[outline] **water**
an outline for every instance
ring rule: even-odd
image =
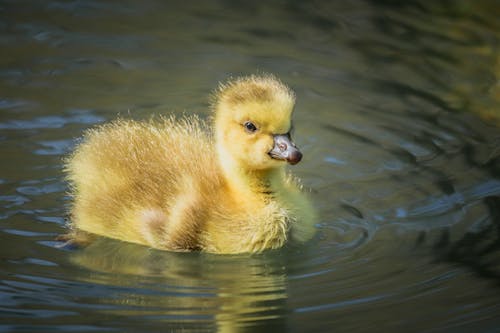
[[[200,3],[58,1],[0,1],[0,331],[139,331],[220,332],[443,331],[498,331],[500,324],[500,29],[498,1],[417,2],[359,1],[344,3],[284,1],[271,4],[227,1]],[[183,254],[163,252],[102,238],[84,250],[60,248],[54,238],[63,231],[69,201],[60,163],[86,128],[121,116],[142,119],[158,113],[195,113],[208,117],[208,96],[220,81],[236,75],[271,71],[297,91],[295,139],[306,156],[293,170],[310,190],[320,218],[314,242],[257,255],[221,256],[197,253]]]

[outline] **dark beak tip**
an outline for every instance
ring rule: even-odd
[[[287,160],[289,164],[294,165],[300,162],[303,156],[301,152],[297,150],[290,154],[290,155],[288,159]]]

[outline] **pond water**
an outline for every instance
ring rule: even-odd
[[[498,332],[500,325],[500,20],[500,7],[496,1],[405,2],[391,1],[278,1],[273,3],[236,1],[192,2],[130,1],[0,1],[0,331],[139,331],[198,332],[467,331]],[[297,92],[295,139],[304,153],[304,160],[292,169],[309,189],[320,218],[315,239],[307,244],[254,255],[222,256],[197,253],[171,253],[101,238],[86,249],[61,248],[54,237],[63,232],[69,203],[61,162],[85,129],[119,116],[144,119],[154,114],[193,113],[208,116],[208,96],[220,82],[232,76],[263,72],[274,73]]]

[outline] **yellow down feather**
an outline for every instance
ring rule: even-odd
[[[65,167],[73,198],[70,237],[77,239],[80,232],[100,235],[168,250],[182,251],[199,250],[217,253],[255,252],[283,246],[289,238],[304,241],[313,236],[315,215],[310,203],[297,184],[285,171],[285,162],[271,158],[268,153],[273,147],[273,135],[288,133],[291,127],[291,116],[295,100],[294,93],[273,76],[251,76],[234,80],[220,87],[213,99],[214,119],[211,127],[196,116],[177,118],[156,117],[144,122],[120,119],[87,131],[72,155],[67,158]],[[250,134],[242,125],[249,120],[258,125],[258,131]]]

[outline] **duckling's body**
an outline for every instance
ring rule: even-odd
[[[284,161],[296,164],[302,156],[290,140],[291,114],[294,102],[293,94],[282,84],[271,76],[251,77],[234,81],[220,88],[215,104],[215,133],[194,116],[179,120],[162,118],[145,122],[119,120],[89,131],[66,165],[69,180],[73,187],[74,203],[72,213],[72,225],[74,229],[167,250],[200,250],[217,253],[231,253],[252,252],[281,247],[290,237],[300,241],[308,240],[314,233],[314,213],[310,204],[292,178],[286,175]]]

